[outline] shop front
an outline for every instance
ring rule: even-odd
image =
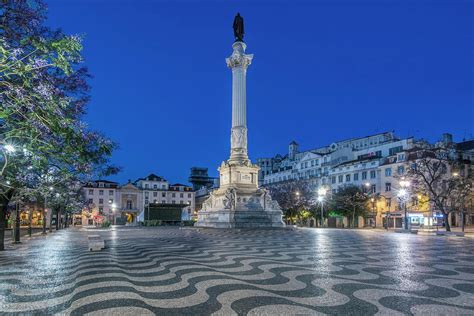
[[[397,212],[387,212],[383,214],[383,224],[384,228],[389,229],[394,228],[392,229],[399,228],[403,228],[403,220],[404,218],[403,213]]]
[[[43,223],[43,217],[42,210],[34,210],[30,209],[32,210],[20,210],[20,226],[23,227],[29,227],[31,222],[31,227],[42,227]],[[7,228],[13,228],[15,217],[15,215],[14,210],[7,215]]]

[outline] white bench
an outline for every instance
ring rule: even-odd
[[[98,235],[89,235],[88,238],[89,251],[99,251],[105,248],[105,243],[103,239]]]

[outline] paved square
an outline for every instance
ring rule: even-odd
[[[347,230],[275,230],[253,231],[205,230],[166,228],[117,228],[119,229],[92,231],[71,229],[46,237],[38,237],[21,245],[19,250],[0,253],[0,311],[4,313],[66,314],[77,315],[88,314],[138,315],[159,314],[227,315],[238,314],[332,314],[336,315],[405,314],[474,314],[474,240],[470,238],[452,238]],[[87,234],[99,234],[106,239],[108,249],[92,253],[87,250]]]

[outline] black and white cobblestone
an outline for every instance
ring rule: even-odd
[[[87,235],[92,233],[84,230],[64,230],[47,237],[35,238],[11,250],[0,253],[0,310],[2,314],[57,314],[80,315],[89,313],[104,315],[151,315],[155,314],[198,315],[258,315],[319,314],[342,315],[401,314],[462,315],[474,314],[474,239],[452,238],[344,230],[182,230],[174,228],[119,228],[92,232],[106,240],[107,248],[99,252],[88,252]]]

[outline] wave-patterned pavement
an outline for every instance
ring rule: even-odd
[[[208,230],[165,228],[118,228],[110,230],[89,231],[77,229],[64,230],[50,236],[34,238],[12,250],[0,253],[0,314],[133,315],[152,315],[156,314],[177,315],[288,315],[292,314],[315,315],[323,314],[340,315],[401,315],[405,314],[474,315],[474,244],[472,239],[452,238],[383,233],[371,231],[330,230]],[[89,252],[87,246],[87,234],[99,234],[106,240],[107,248],[99,252]]]

